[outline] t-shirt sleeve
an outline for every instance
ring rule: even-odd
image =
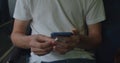
[[[31,15],[29,6],[27,0],[17,0],[16,3],[15,9],[14,12],[14,16],[12,16],[16,19],[23,20],[28,20],[32,19],[32,16]]]
[[[87,10],[86,13],[85,17],[87,25],[94,24],[105,20],[105,15],[104,10],[103,1],[101,0],[90,0],[87,2],[86,9]]]

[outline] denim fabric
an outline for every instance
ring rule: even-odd
[[[43,63],[96,63],[96,61],[95,60],[83,59],[66,59],[68,60],[63,60],[51,62],[40,62]]]

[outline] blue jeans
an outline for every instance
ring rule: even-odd
[[[40,62],[43,63],[96,63],[96,61],[95,60],[83,59],[66,59],[68,60],[63,60],[50,62]]]

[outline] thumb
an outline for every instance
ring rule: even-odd
[[[75,28],[74,29],[73,27],[72,32],[74,35],[79,35],[79,31]]]

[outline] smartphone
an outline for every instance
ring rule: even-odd
[[[52,34],[51,32],[51,37],[55,39],[56,42],[66,42],[66,39],[63,37],[69,37],[73,35],[73,33],[71,32],[53,32]]]
[[[54,38],[59,37],[57,36],[69,37],[73,35],[73,33],[71,32],[53,32],[52,34],[51,32],[51,37]]]

